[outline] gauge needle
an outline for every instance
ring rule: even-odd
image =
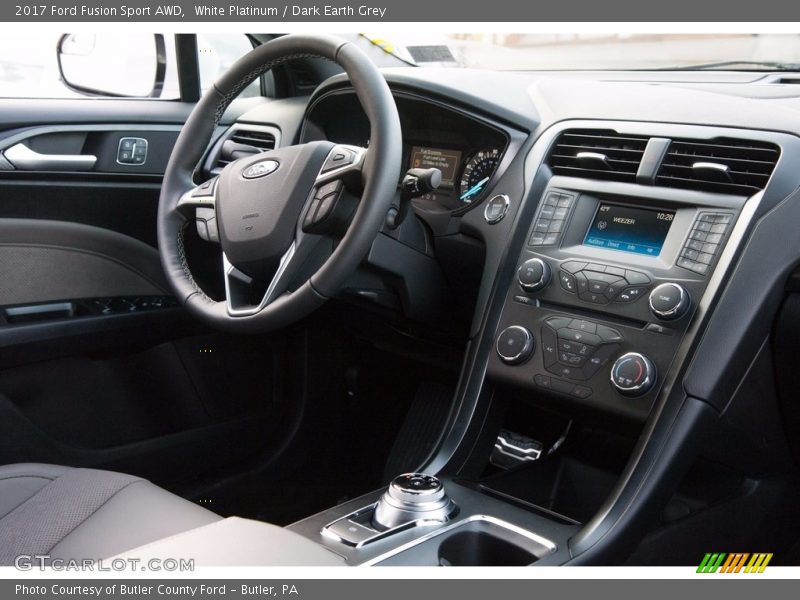
[[[489,179],[489,177],[486,177],[480,181],[460,196],[460,199],[463,200],[468,197],[472,195],[481,189]]]

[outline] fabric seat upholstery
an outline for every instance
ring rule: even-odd
[[[70,559],[79,560],[107,558],[139,546],[170,536],[219,521],[222,517],[166,491],[141,478],[107,471],[32,463],[0,466],[0,565],[13,565],[17,556],[49,555],[50,559]]]

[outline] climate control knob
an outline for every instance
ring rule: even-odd
[[[688,291],[682,286],[676,283],[663,283],[654,288],[650,294],[649,299],[649,304],[651,312],[658,318],[662,320],[676,320],[683,316],[689,309],[691,305],[691,299]]]
[[[534,258],[526,261],[519,267],[517,276],[519,284],[525,291],[534,292],[542,289],[547,286],[551,278],[551,270],[548,264],[540,258]]]
[[[534,338],[532,333],[523,326],[513,325],[506,328],[499,334],[496,344],[496,349],[497,353],[503,362],[513,365],[520,364],[529,359],[534,350]]]
[[[611,370],[611,383],[618,392],[627,396],[638,396],[646,394],[655,384],[657,374],[654,364],[645,356],[639,353],[631,352],[623,355],[616,360]]]

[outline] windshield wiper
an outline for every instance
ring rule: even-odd
[[[689,65],[681,65],[669,67],[660,67],[654,70],[678,71],[693,70],[711,70],[718,69],[760,71],[770,70],[771,71],[800,71],[800,63],[788,63],[773,61],[755,61],[736,60],[732,61],[727,61],[704,63]],[[744,68],[734,68],[742,65]]]

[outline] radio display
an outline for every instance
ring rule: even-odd
[[[583,242],[584,245],[653,256],[659,255],[675,215],[674,211],[655,210],[636,208],[622,205],[601,203]]]
[[[411,148],[410,164],[408,168],[438,168],[442,174],[442,179],[441,186],[453,188],[458,169],[461,163],[461,152],[454,150],[442,149],[417,146]]]

